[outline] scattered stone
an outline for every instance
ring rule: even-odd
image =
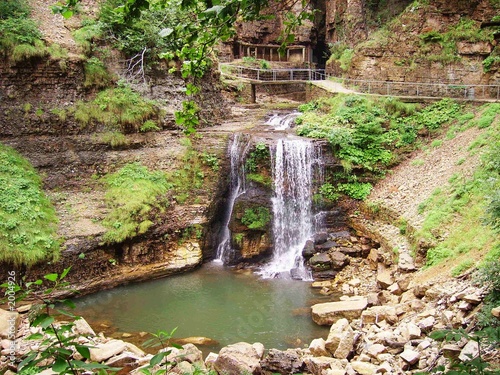
[[[475,358],[479,355],[479,346],[478,342],[471,340],[462,348],[462,349],[458,357],[460,361],[464,362],[465,361],[469,361]]]
[[[348,283],[350,286],[355,287],[359,287],[361,284],[361,280],[357,278],[353,278],[355,279],[351,279]]]
[[[119,367],[123,368],[125,367],[129,370],[135,369],[135,368],[139,367],[139,361],[140,357],[132,353],[123,352],[120,355],[112,357],[105,362],[106,365],[112,367]]]
[[[395,307],[391,306],[373,306],[362,312],[361,317],[362,323],[363,325],[376,323],[378,322],[385,321],[391,324],[395,324],[399,320],[396,311]]]
[[[262,344],[258,343],[253,345],[245,342],[240,342],[225,347],[221,349],[218,356],[213,365],[214,369],[219,373],[224,373],[228,375],[239,375],[243,373],[252,374],[259,374],[261,370],[260,363],[264,349]]]
[[[467,302],[473,305],[477,305],[482,302],[483,298],[480,295],[476,294],[468,294],[463,297],[462,300]]]
[[[377,369],[376,365],[370,363],[359,361],[353,361],[349,363],[351,364],[350,365],[358,374],[363,375],[371,375],[376,373]]]
[[[315,323],[321,325],[330,325],[336,322],[338,319],[345,318],[349,320],[355,319],[360,317],[362,312],[367,306],[367,300],[365,296],[357,299],[352,299],[348,301],[331,302],[312,305],[312,318]]]
[[[379,256],[377,249],[372,248],[369,253],[367,257],[368,264],[370,269],[373,270],[378,270]]]
[[[412,272],[416,270],[416,268],[413,257],[408,253],[406,252],[400,252],[399,255],[398,266],[398,270],[404,272]]]
[[[324,253],[319,253],[317,254],[316,254],[309,260],[309,264],[313,271],[322,271],[327,270],[331,268],[332,262],[328,254]]]
[[[322,375],[327,373],[327,371],[334,370],[341,370],[344,368],[344,364],[341,360],[329,357],[305,357],[304,361],[308,371],[313,375]]]
[[[344,359],[348,357],[349,353],[352,352],[354,345],[354,338],[355,340],[354,332],[350,325],[348,320],[343,318],[334,323],[331,328],[327,339],[325,345],[326,349],[336,358],[340,359]]]
[[[187,344],[202,345],[207,345],[214,346],[220,344],[215,340],[210,338],[198,336],[193,336],[195,337],[189,337],[176,339],[174,340],[176,344],[183,345]]]
[[[330,354],[327,350],[325,345],[326,343],[324,339],[323,338],[320,338],[312,340],[309,346],[309,350],[313,356],[319,357],[322,356],[329,356]]]
[[[499,318],[500,318],[500,306],[498,307],[496,307],[491,310],[491,314],[496,317]]]
[[[417,325],[422,331],[427,332],[431,330],[434,326],[435,322],[435,318],[432,316],[430,316],[426,318],[417,323]]]
[[[121,340],[114,340],[114,339],[105,343],[96,345],[94,348],[90,348],[90,356],[91,361],[100,363],[112,357],[121,353],[125,350],[126,346],[125,342]]]
[[[410,340],[417,339],[421,337],[421,329],[415,324],[411,322],[407,324],[406,324],[402,327],[401,328],[401,332],[403,336],[406,340]]]
[[[419,352],[406,348],[400,355],[401,358],[411,365],[413,365],[418,362],[418,361],[420,358],[420,354]]]
[[[450,359],[457,359],[460,354],[462,350],[459,345],[453,344],[446,344],[442,346],[441,350],[443,354],[444,357]]]
[[[389,291],[389,292],[395,295],[399,296],[403,293],[402,292],[400,288],[398,283],[396,282],[392,284],[386,289]]]
[[[122,334],[122,338],[129,338],[133,336],[132,334],[126,332]]]
[[[380,271],[379,271],[377,275],[377,285],[382,289],[386,289],[395,282],[393,278],[390,270],[388,269],[384,269]]]
[[[387,350],[385,346],[381,344],[373,344],[368,347],[367,352],[370,356],[376,358]]]
[[[342,269],[343,268],[349,263],[349,259],[346,255],[341,252],[337,251],[333,251],[335,252],[330,252],[331,265],[333,269],[338,270]]]
[[[218,357],[218,354],[211,352],[210,352],[205,359],[205,361],[204,362],[206,367],[210,369],[213,369],[214,364]]]
[[[196,371],[196,367],[194,366],[190,363],[186,361],[183,361],[179,363],[169,371],[169,373],[179,375],[192,374]]]
[[[203,358],[203,354],[194,344],[189,343],[182,346],[182,348],[167,348],[170,350],[170,354],[166,357],[168,361],[174,363],[179,363],[183,361],[186,361],[194,365],[203,366],[204,363]]]
[[[282,351],[275,349],[270,349],[265,358],[261,362],[262,370],[273,372],[278,372],[284,374],[291,374],[300,373],[305,368],[305,364],[303,360],[299,349],[287,349],[286,351]]]

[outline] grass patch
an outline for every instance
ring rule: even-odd
[[[107,205],[110,210],[103,223],[108,230],[103,237],[104,243],[118,243],[146,232],[153,224],[154,217],[165,210],[169,204],[167,192],[174,187],[167,179],[167,175],[160,171],[151,171],[139,163],[129,163],[116,172],[104,178],[107,188],[105,199]]]
[[[148,120],[158,116],[158,109],[155,102],[145,99],[139,94],[127,86],[124,85],[114,88],[107,89],[98,93],[95,99],[90,102],[80,101],[76,103],[76,108],[74,114],[76,120],[80,122],[83,128],[93,123],[99,123],[103,124],[110,130],[119,130],[124,133],[136,131]]]
[[[43,192],[41,179],[31,164],[18,153],[10,147],[0,144],[0,261],[20,266],[20,265],[31,266],[36,263],[46,260],[55,260],[59,255],[59,243],[56,236],[57,222],[56,212],[50,201]]]

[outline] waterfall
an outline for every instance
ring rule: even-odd
[[[284,115],[280,114],[275,114],[270,117],[265,124],[270,126],[275,130],[285,130],[291,128],[294,123],[295,120],[299,114],[299,112],[293,112]]]
[[[233,141],[228,148],[228,152],[230,159],[230,175],[229,192],[222,218],[222,224],[216,255],[216,260],[225,263],[232,259],[231,237],[231,233],[229,229],[229,225],[235,202],[238,197],[245,192],[245,177],[244,160],[250,144],[248,137],[244,137],[237,132],[234,136]]]
[[[268,278],[279,277],[289,277],[306,280],[312,280],[310,271],[305,268],[302,255],[302,251],[307,240],[313,235],[315,223],[312,206],[312,196],[314,172],[315,166],[319,160],[318,152],[311,142],[301,139],[279,139],[272,153],[272,163],[274,186],[274,195],[272,199],[273,221],[272,227],[274,243],[273,257],[270,262],[261,269],[261,275]]]

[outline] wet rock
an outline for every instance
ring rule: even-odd
[[[302,256],[306,259],[308,259],[312,257],[316,252],[316,251],[314,247],[314,242],[311,240],[306,241],[306,242],[302,251]]]
[[[319,244],[323,244],[327,242],[329,237],[328,233],[324,232],[319,232],[314,235],[314,244],[319,245]]]
[[[348,357],[349,353],[353,350],[354,344],[354,332],[349,323],[348,319],[340,319],[333,324],[331,328],[327,339],[325,345],[326,349],[336,358],[340,359],[344,359]]]
[[[317,245],[315,245],[315,249],[318,251],[322,252],[326,252],[331,249],[337,247],[338,245],[336,242],[332,241],[327,241],[327,242]]]
[[[338,271],[331,270],[328,270],[324,271],[315,271],[313,272],[313,276],[315,280],[330,280],[334,278],[338,273]]]
[[[320,253],[316,254],[309,260],[309,264],[313,271],[320,271],[329,270],[331,267],[332,262],[331,261],[330,257],[325,253]]]
[[[322,356],[329,356],[330,354],[327,350],[325,345],[326,343],[324,339],[323,338],[320,338],[312,340],[309,346],[309,350],[313,356],[319,357]]]
[[[286,351],[282,351],[275,349],[270,349],[268,353],[265,358],[261,362],[261,366],[262,370],[269,371],[274,373],[287,374],[293,374],[302,372],[305,366],[302,356],[299,349],[287,349]]]
[[[331,265],[332,269],[337,270],[339,270],[345,267],[349,262],[349,258],[344,254],[340,252],[336,251],[332,252],[330,252]]]
[[[96,345],[95,347],[90,349],[90,357],[91,361],[100,363],[110,358],[123,352],[126,348],[126,344],[121,340],[111,340],[105,343]]]
[[[227,346],[221,349],[217,358],[213,365],[215,370],[219,373],[224,373],[228,375],[239,375],[243,373],[254,374],[259,374],[261,370],[260,361],[264,351],[263,345],[259,343],[252,344],[241,342]]]
[[[345,318],[349,320],[355,319],[360,317],[362,312],[367,306],[367,301],[366,297],[361,297],[356,299],[352,299],[347,301],[332,302],[316,304],[312,306],[312,318],[315,323],[321,325],[331,325],[341,318]]]

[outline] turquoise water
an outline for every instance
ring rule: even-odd
[[[76,312],[82,316],[98,331],[103,323],[116,331],[115,336],[119,336],[122,331],[127,333],[169,331],[177,327],[175,337],[182,338],[196,336],[208,337],[219,342],[210,350],[216,350],[223,346],[240,341],[263,343],[266,348],[284,349],[290,347],[302,347],[309,344],[312,339],[320,337],[326,338],[329,329],[318,326],[312,321],[309,307],[315,303],[325,301],[325,297],[320,295],[310,287],[310,283],[301,281],[276,279],[262,279],[248,271],[242,272],[232,270],[212,262],[193,272],[163,279],[120,287],[80,298],[75,301],[77,307]]]

